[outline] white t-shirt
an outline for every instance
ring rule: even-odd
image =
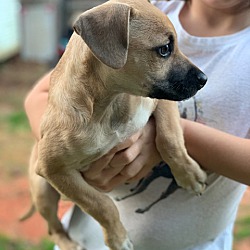
[[[246,187],[244,185],[215,174],[210,174],[208,180],[208,186],[204,194],[200,197],[195,196],[183,190],[179,189],[169,197],[161,201],[144,214],[135,213],[135,209],[146,206],[159,197],[169,184],[171,180],[161,177],[150,184],[146,191],[128,199],[116,203],[119,209],[122,220],[134,244],[136,250],[217,250],[232,250],[232,230],[239,203]],[[250,65],[250,27],[232,35],[217,37],[202,38],[189,35],[182,27],[179,20],[179,13],[184,3],[183,1],[168,2],[164,1],[158,1],[154,4],[168,15],[175,27],[178,35],[179,46],[183,53],[189,57],[191,61],[204,71],[208,77],[208,81],[205,87],[197,93],[195,97],[179,103],[180,113],[190,119],[241,137],[246,137],[250,128]],[[88,250],[108,250],[103,244],[102,233],[98,224],[90,217],[81,213],[78,209],[74,209],[72,218],[69,213],[65,220],[71,219],[69,231],[72,237],[84,243]],[[109,195],[114,196],[122,196],[129,193],[129,186],[124,186]]]

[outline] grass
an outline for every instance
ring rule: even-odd
[[[14,240],[2,235],[0,235],[0,250],[53,250],[53,243],[47,240],[42,240],[38,245],[34,245],[28,242],[21,240]]]
[[[30,129],[28,120],[26,115],[24,111],[22,110],[18,110],[20,111],[11,112],[13,113],[5,114],[0,116],[0,123],[3,124],[8,127],[11,131],[24,130],[28,130]]]
[[[0,162],[1,178],[16,178],[17,176],[26,175],[27,173],[27,167],[29,162],[29,158],[32,146],[34,142],[33,136],[30,129],[29,124],[24,112],[21,108],[10,112],[9,110],[2,112],[0,110]]]
[[[25,111],[18,111],[20,112],[15,112],[7,116],[7,122],[9,123],[10,127],[15,128],[13,129],[17,128],[21,128],[20,127],[24,128],[28,128],[29,126],[27,118],[25,113],[23,112]]]
[[[237,229],[234,234],[235,240],[239,241],[237,240],[242,240],[246,238],[250,237],[250,216],[248,216],[241,219],[239,219],[236,221],[236,225]]]

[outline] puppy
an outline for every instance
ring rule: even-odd
[[[121,221],[116,207],[110,198],[87,184],[82,177],[81,173],[87,170],[90,164],[108,152],[115,146],[129,137],[145,125],[152,114],[155,118],[156,124],[156,145],[164,161],[168,163],[177,182],[181,187],[201,194],[205,187],[206,175],[196,162],[188,156],[184,143],[177,107],[175,102],[189,98],[205,85],[207,77],[178,50],[176,34],[174,28],[167,17],[160,11],[145,0],[111,0],[80,15],[74,26],[74,32],[68,44],[67,49],[53,72],[51,78],[48,105],[41,124],[41,138],[34,147],[30,162],[30,177],[33,202],[36,208],[47,221],[52,238],[61,250],[86,249],[72,241],[68,236],[57,217],[57,205],[60,195],[64,195],[78,205],[82,210],[95,218],[102,226],[107,246],[113,250],[132,250],[133,246]]]

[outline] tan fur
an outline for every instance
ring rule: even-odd
[[[155,88],[161,87],[166,95],[175,91],[172,87],[179,81],[183,83],[185,78],[198,78],[195,74],[190,74],[190,69],[199,74],[199,70],[184,57],[178,49],[174,28],[166,16],[145,0],[121,1],[111,1],[83,13],[75,24],[75,32],[72,36],[65,52],[52,74],[49,95],[48,107],[43,117],[41,128],[41,139],[34,148],[31,159],[30,175],[33,201],[37,209],[48,222],[50,234],[55,242],[63,250],[85,249],[70,239],[64,231],[56,215],[59,193],[67,197],[77,204],[81,209],[95,218],[103,228],[106,244],[113,250],[132,250],[133,247],[119,218],[118,210],[110,198],[87,184],[80,173],[89,168],[89,164],[103,155],[115,146],[130,136],[145,125],[152,114],[155,115],[157,135],[156,141],[157,147],[163,159],[168,162],[177,181],[182,187],[192,190],[197,193],[203,192],[205,185],[206,175],[194,160],[189,157],[185,148],[176,102],[147,98],[151,95],[161,95],[161,91],[154,92]],[[168,59],[162,58],[156,53],[154,48],[169,43],[173,36],[173,50]],[[181,99],[187,98],[194,94],[200,87],[189,85],[187,91],[192,88],[191,93],[186,93]],[[171,82],[179,68],[184,75],[180,80]]]

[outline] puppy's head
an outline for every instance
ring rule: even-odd
[[[205,85],[207,79],[206,75],[188,60],[178,49],[176,34],[173,26],[166,15],[152,5],[146,0],[113,0],[83,13],[74,24],[74,31],[81,36],[90,49],[94,57],[97,58],[106,69],[107,80],[112,84],[112,89],[118,92],[125,92],[130,94],[161,99],[165,99],[179,101],[189,98]]]

